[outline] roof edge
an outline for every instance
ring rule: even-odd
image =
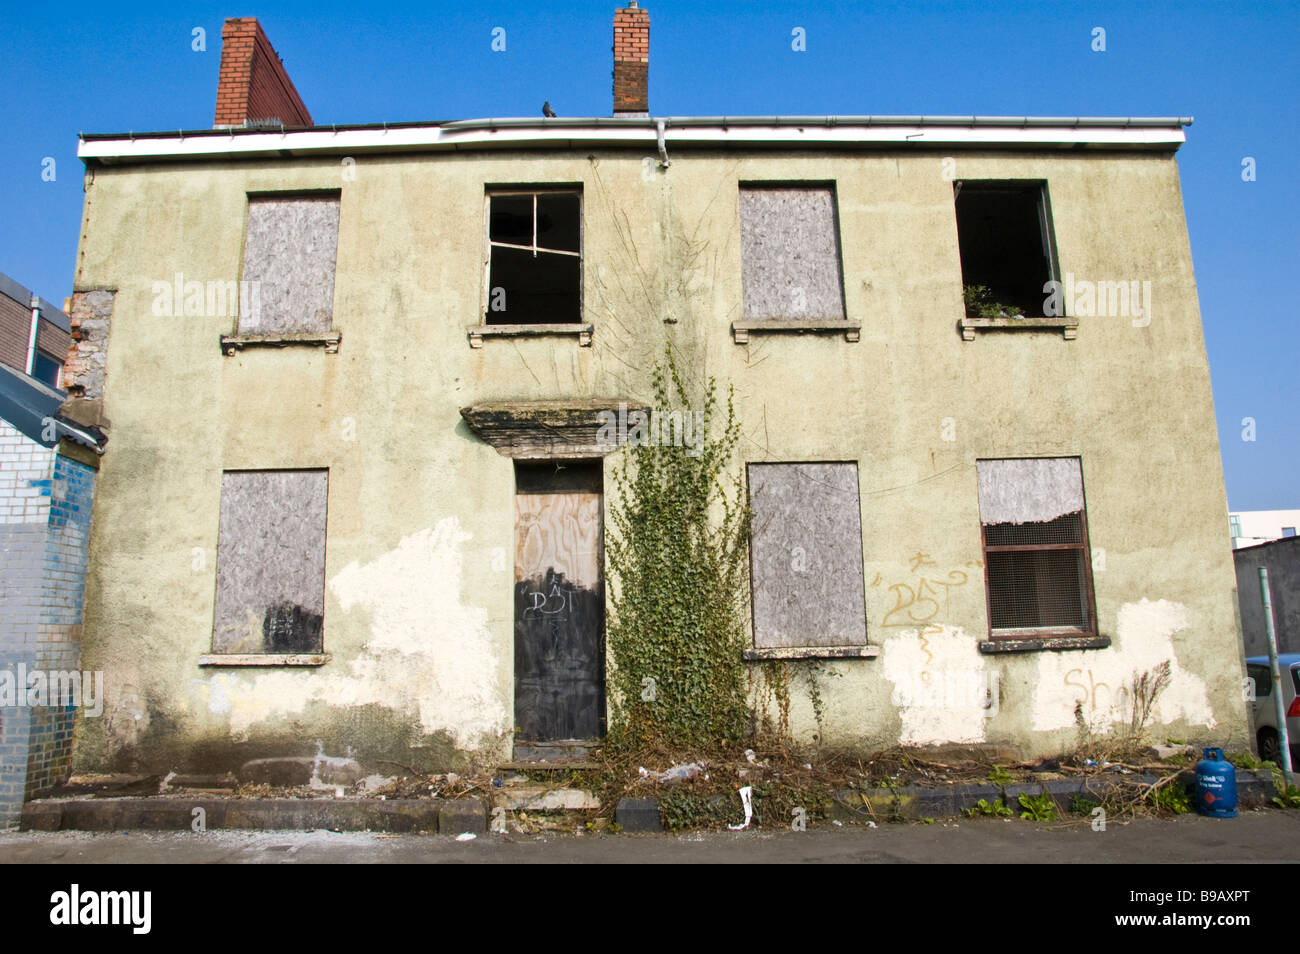
[[[256,128],[142,133],[81,135],[78,154],[86,164],[195,159],[266,157],[509,148],[658,147],[659,136],[670,149],[781,146],[812,146],[824,148],[894,148],[898,147],[1110,149],[1177,150],[1185,140],[1183,128],[1193,122],[1190,117],[1036,117],[819,116],[667,117],[622,116],[589,118],[503,118],[375,125]]]

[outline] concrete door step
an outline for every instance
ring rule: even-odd
[[[599,746],[599,740],[569,740],[534,742],[523,740],[516,740],[513,749],[514,759],[522,761],[585,760],[591,751]]]
[[[591,791],[577,789],[549,789],[541,787],[521,787],[502,788],[495,800],[497,804],[511,811],[583,811],[600,809],[600,801]]]

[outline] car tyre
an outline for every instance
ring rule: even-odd
[[[1280,744],[1277,730],[1270,728],[1265,728],[1260,730],[1257,736],[1257,740],[1260,760],[1270,761],[1280,765]]]

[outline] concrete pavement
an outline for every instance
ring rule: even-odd
[[[587,834],[486,834],[462,843],[449,836],[284,831],[130,832],[0,832],[0,864],[264,863],[289,864],[528,863],[994,863],[1139,863],[1198,864],[1300,861],[1300,811],[1269,810],[1245,811],[1238,819],[1220,820],[1191,816],[1108,821],[1106,831],[1092,831],[1088,820],[1044,823],[986,818],[925,824],[883,824],[877,829],[835,828],[796,832],[718,832],[671,835]]]

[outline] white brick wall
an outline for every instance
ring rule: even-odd
[[[0,420],[0,523],[45,523],[49,517],[50,493],[42,493],[42,488],[30,486],[32,481],[46,481],[51,480],[55,450],[33,441],[4,421]]]

